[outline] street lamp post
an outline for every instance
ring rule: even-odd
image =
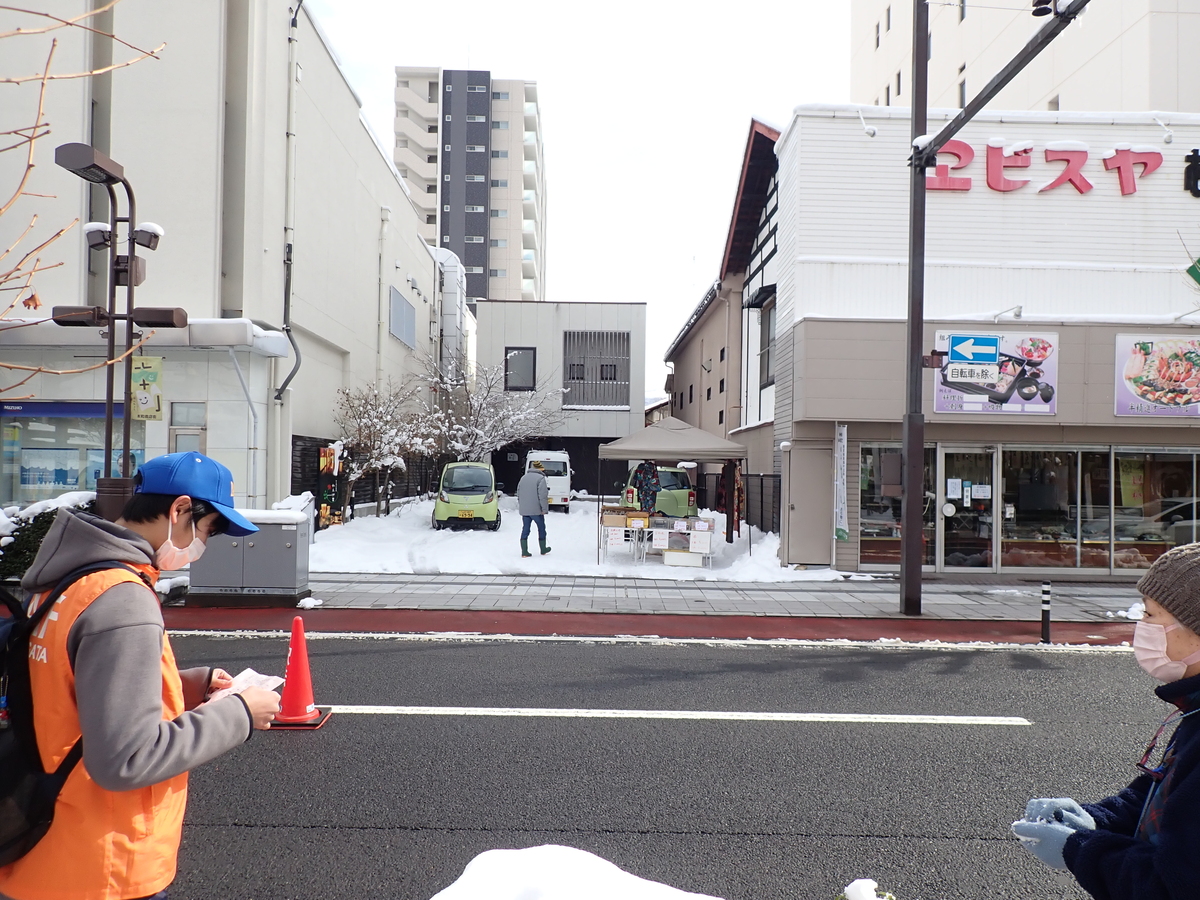
[[[97,512],[110,520],[117,518],[133,490],[131,441],[134,326],[183,327],[187,324],[186,310],[176,308],[147,308],[135,311],[135,288],[145,280],[145,260],[137,256],[137,245],[155,250],[164,230],[152,223],[136,224],[136,199],[122,166],[88,144],[70,143],[55,148],[55,163],[89,182],[103,185],[109,194],[109,223],[88,223],[84,230],[90,250],[108,249],[107,309],[91,306],[55,306],[51,316],[58,325],[94,327],[107,327],[107,353],[103,476],[97,479]],[[116,323],[124,320],[124,390],[120,477],[112,476],[116,347]],[[123,185],[128,215],[119,216],[115,184]],[[120,223],[127,226],[127,252],[119,255],[117,233]],[[118,285],[126,288],[125,312],[117,313],[116,297]]]

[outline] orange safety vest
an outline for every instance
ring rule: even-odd
[[[187,795],[187,773],[144,788],[112,793],[96,785],[82,763],[74,768],[58,798],[53,824],[39,843],[25,856],[0,871],[0,894],[19,900],[125,900],[150,896],[166,888],[174,879]],[[125,581],[145,586],[139,577],[123,568],[87,574],[67,589],[44,619],[30,641],[29,663],[37,741],[45,770],[53,771],[81,736],[74,677],[67,650],[68,634],[80,614],[106,590]],[[169,642],[164,634],[161,660],[163,720],[173,720],[186,710],[181,680]],[[131,567],[156,579],[158,571],[147,564]]]

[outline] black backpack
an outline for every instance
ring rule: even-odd
[[[25,605],[4,588],[0,588],[0,601],[7,609],[10,618],[0,618],[0,719],[7,713],[7,725],[0,721],[0,867],[8,865],[27,854],[47,832],[52,823],[57,798],[70,774],[82,757],[82,737],[73,747],[54,772],[44,771],[35,735],[29,663],[29,643],[32,635],[61,594],[77,580],[87,574],[121,567],[137,574],[135,569],[116,561],[104,561],[77,569],[63,578],[30,616]]]

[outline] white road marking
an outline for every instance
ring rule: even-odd
[[[858,714],[719,711],[667,710],[462,707],[349,705],[332,705],[333,713],[361,715],[563,718],[631,719],[673,720],[851,723],[884,724],[1029,726],[1031,722],[1023,717],[930,715]]]
[[[957,643],[937,640],[907,641],[896,638],[883,638],[875,640],[773,638],[769,639],[687,638],[665,638],[655,635],[626,635],[604,636],[484,634],[477,632],[306,632],[307,640],[388,640],[420,642],[558,643],[609,644],[639,644],[659,646],[694,645],[721,647],[752,647],[896,650],[960,650],[1095,653],[1133,653],[1132,647],[1127,645],[1050,644],[1024,644],[974,641]],[[240,638],[288,638],[291,631],[277,630],[231,630],[171,629],[168,634],[173,638],[193,637]]]

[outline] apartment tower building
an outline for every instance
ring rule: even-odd
[[[489,71],[396,67],[396,165],[426,219],[423,234],[429,244],[456,253],[465,268],[468,300],[542,300],[545,296],[545,174],[536,83],[517,80],[493,80]]]

